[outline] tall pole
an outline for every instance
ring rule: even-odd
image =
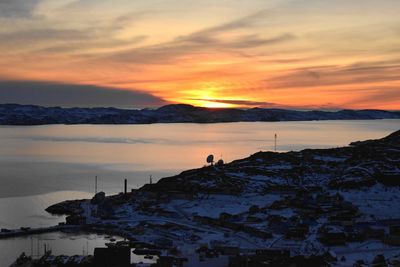
[[[31,257],[33,257],[33,238],[31,235]]]
[[[277,149],[277,134],[275,133],[274,147],[275,153]]]
[[[95,176],[95,194],[97,194],[97,176]]]

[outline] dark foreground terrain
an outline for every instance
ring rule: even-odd
[[[400,130],[382,139],[355,142],[346,147],[327,149],[307,149],[302,151],[285,153],[259,152],[249,157],[226,164],[222,162],[185,172],[119,195],[107,196],[101,191],[90,200],[72,200],[53,205],[46,210],[52,214],[68,214],[65,228],[109,232],[128,238],[128,242],[111,245],[108,253],[110,262],[115,258],[113,253],[131,250],[138,255],[154,255],[158,266],[211,266],[400,266]],[[93,264],[102,257],[96,250],[93,258],[87,258],[89,266],[102,266]]]

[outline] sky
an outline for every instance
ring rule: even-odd
[[[112,106],[128,108],[156,107],[171,103],[183,103],[207,107],[237,107],[244,108],[261,107],[307,109],[379,109],[400,110],[400,1],[396,0],[212,0],[13,0],[0,0],[0,103],[11,103],[71,106]]]

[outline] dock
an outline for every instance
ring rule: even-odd
[[[19,229],[15,229],[11,230],[7,229],[1,229],[0,235],[0,239],[4,239],[18,237],[27,236],[31,235],[48,233],[55,232],[59,231],[74,230],[78,229],[79,227],[72,225],[57,225],[55,226],[46,227],[40,228],[26,228],[22,227]]]

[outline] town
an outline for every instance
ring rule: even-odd
[[[26,235],[43,231],[83,231],[110,234],[123,237],[125,241],[111,242],[104,248],[96,248],[91,256],[55,256],[49,251],[39,259],[33,259],[25,254],[21,255],[12,266],[196,266],[388,266],[400,266],[400,159],[400,130],[382,139],[351,143],[348,147],[325,149],[309,149],[298,152],[277,153],[273,152],[258,152],[247,158],[228,163],[208,161],[208,165],[198,169],[186,171],[173,177],[164,178],[155,183],[151,182],[138,189],[128,190],[128,182],[124,180],[124,191],[117,195],[106,196],[105,192],[97,192],[92,199],[80,200],[69,200],[46,208],[50,214],[67,214],[65,223],[47,229],[1,229],[0,238]],[[135,253],[153,261],[149,263],[132,262],[131,257]]]

